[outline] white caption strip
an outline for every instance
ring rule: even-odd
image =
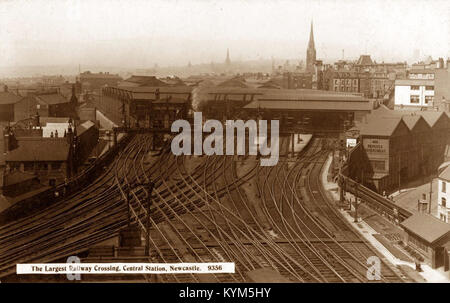
[[[221,262],[219,263],[75,263],[71,264],[63,263],[33,264],[17,264],[16,269],[17,274],[120,274],[152,274],[203,273],[235,273],[235,262]]]

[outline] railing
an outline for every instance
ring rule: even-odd
[[[369,207],[381,214],[388,217],[392,221],[397,223],[401,222],[411,216],[411,212],[397,205],[391,200],[368,188],[354,180],[349,176],[350,172],[349,164],[360,147],[360,143],[359,143],[351,150],[350,150],[347,162],[341,169],[340,176],[340,183],[343,190],[351,193],[357,197],[361,198]]]

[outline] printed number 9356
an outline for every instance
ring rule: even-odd
[[[215,271],[222,270],[222,265],[209,265],[208,267],[208,271]]]

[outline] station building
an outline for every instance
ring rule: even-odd
[[[132,127],[138,126],[142,127],[149,126],[149,121],[153,122],[158,126],[164,125],[169,127],[174,120],[186,118],[188,111],[191,107],[192,87],[185,86],[175,87],[163,86],[165,87],[103,87],[98,106],[101,111],[112,117],[114,121],[121,121],[122,126],[126,125]]]
[[[337,93],[308,90],[299,90],[295,92],[280,90],[268,92],[262,95],[257,96],[255,100],[246,105],[243,109],[254,115],[258,114],[265,120],[278,119],[282,128],[317,134],[322,133],[334,134],[338,136],[354,125],[356,121],[361,122],[367,114],[371,112],[373,105],[369,100],[359,95]]]
[[[424,111],[410,112],[379,109],[368,115],[365,122],[358,125],[361,147],[369,165],[361,163],[361,167],[364,171],[364,183],[378,192],[389,191],[400,187],[406,182],[422,176],[428,175],[436,171],[439,164],[443,162],[445,146],[450,142],[450,128],[448,116],[442,112]]]
[[[431,264],[432,268],[436,269],[444,265],[448,271],[449,257],[448,251],[450,239],[450,224],[445,223],[431,215],[424,213],[415,213],[400,224],[404,231],[404,242],[422,256],[426,262]]]
[[[368,160],[361,168],[363,170],[361,173],[364,184],[380,192],[399,185],[401,181],[407,179],[409,167],[413,165],[413,159],[410,157],[412,144],[408,127],[401,117],[396,117],[389,119],[372,119],[365,123],[360,125],[360,139],[364,153]]]

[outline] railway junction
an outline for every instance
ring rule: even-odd
[[[81,282],[110,281],[151,282],[288,282],[410,282],[414,280],[383,257],[339,212],[340,202],[330,198],[321,181],[326,160],[331,153],[339,156],[338,143],[343,131],[362,118],[361,114],[371,108],[360,96],[306,95],[311,101],[298,100],[289,95],[284,102],[269,100],[252,101],[244,96],[243,115],[258,115],[262,118],[283,120],[280,131],[280,157],[276,166],[259,166],[259,155],[221,156],[174,155],[170,149],[172,135],[167,127],[174,119],[185,117],[193,97],[184,90],[172,92],[169,88],[162,102],[161,91],[154,89],[147,97],[154,100],[141,102],[141,107],[153,102],[146,114],[137,116],[132,94],[125,95],[120,91],[106,92],[108,99],[119,93],[125,109],[117,115],[119,100],[110,111],[116,111],[115,121],[120,120],[114,128],[114,146],[95,161],[91,169],[96,174],[88,172],[69,181],[67,195],[44,208],[37,209],[27,216],[16,217],[0,227],[0,280],[7,282],[43,279],[34,275],[15,275],[16,263],[65,263],[69,256],[76,256],[84,263],[156,263],[235,262],[235,274],[174,274],[152,275],[135,274],[111,275],[82,275]],[[369,202],[372,208],[385,212],[392,221],[399,223],[411,215],[351,178],[349,166],[344,166],[339,177],[343,189]],[[368,261],[371,257],[379,258],[381,266],[379,279],[369,281],[367,274],[370,269]],[[155,124],[151,123],[151,110],[156,108],[164,118]],[[321,119],[326,116],[335,122],[332,129],[322,128]],[[50,281],[66,281],[65,276],[51,275],[45,277]],[[299,145],[301,135],[308,130],[313,132]],[[330,107],[327,113],[315,109],[326,103]],[[287,115],[278,118],[277,113],[286,112],[286,106],[291,108]],[[224,115],[230,117],[227,104],[222,110]],[[181,101],[170,94],[183,96]],[[343,112],[335,111],[344,104]],[[274,106],[273,116],[270,110]]]

